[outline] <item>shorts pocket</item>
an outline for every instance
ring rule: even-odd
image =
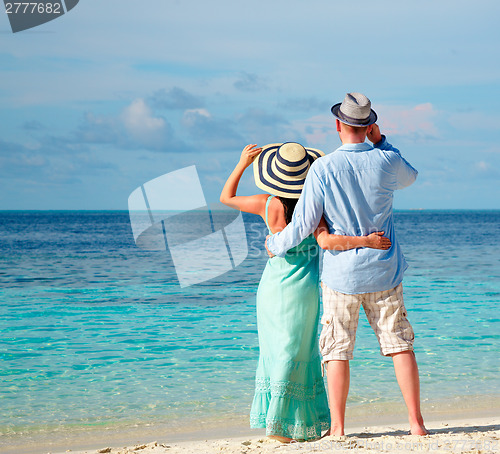
[[[412,327],[407,317],[407,311],[404,304],[399,312],[399,318],[398,322],[399,328],[398,332],[402,339],[409,344],[412,345],[414,341],[414,332]]]
[[[326,356],[333,348],[334,344],[334,334],[333,319],[333,315],[329,314],[324,314],[321,318],[322,330],[320,334],[319,345],[320,352],[322,356]]]

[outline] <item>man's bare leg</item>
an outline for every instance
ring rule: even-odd
[[[425,427],[420,407],[420,388],[418,368],[413,350],[392,354],[396,377],[408,410],[411,435],[426,435],[428,432]]]
[[[331,417],[331,427],[328,435],[340,436],[344,435],[344,427],[346,403],[349,390],[350,380],[349,360],[331,360],[327,362],[327,378],[329,401]]]

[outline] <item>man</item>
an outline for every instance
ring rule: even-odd
[[[413,330],[407,319],[403,301],[402,280],[407,265],[395,235],[392,210],[393,191],[412,185],[418,173],[383,136],[376,124],[377,117],[368,98],[360,93],[348,93],[343,102],[333,106],[331,110],[336,119],[336,125],[342,146],[331,154],[317,160],[312,164],[291,222],[283,231],[267,238],[266,245],[271,255],[284,256],[287,250],[295,246],[315,230],[323,215],[332,233],[355,236],[366,235],[376,231],[383,231],[393,244],[387,251],[365,248],[343,251],[325,251],[322,275],[324,313],[321,322],[323,326],[320,338],[320,349],[326,364],[331,420],[330,436],[343,436],[346,403],[349,389],[349,360],[353,358],[354,342],[361,304],[377,336],[383,356],[392,356],[397,379],[408,409],[411,434],[422,435],[427,433],[420,410],[420,390],[418,370],[413,350]],[[367,137],[374,146],[364,142]]]

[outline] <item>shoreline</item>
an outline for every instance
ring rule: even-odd
[[[70,452],[74,454],[93,454],[105,449],[107,453],[123,454],[135,452],[148,453],[166,453],[225,452],[229,453],[254,452],[273,452],[276,448],[292,450],[292,445],[283,445],[267,439],[264,428],[256,430],[248,428],[248,418],[237,416],[229,419],[209,422],[201,422],[183,430],[173,430],[169,424],[145,424],[141,426],[114,428],[82,428],[60,432],[26,435],[4,436],[0,439],[0,452],[4,454],[38,454],[43,453],[60,454]],[[395,437],[400,441],[417,438],[432,440],[448,433],[446,428],[453,428],[452,435],[454,440],[478,440],[478,445],[487,438],[493,440],[500,438],[500,408],[493,406],[490,410],[469,408],[465,408],[460,411],[442,409],[424,410],[426,425],[431,432],[431,437],[415,437],[406,435],[409,429],[403,407],[402,413],[381,415],[376,412],[366,413],[363,418],[357,417],[349,410],[347,415],[346,435],[349,443],[356,439],[359,449],[360,439],[375,443],[378,439],[387,441]],[[293,445],[295,450],[322,452],[324,440]],[[474,427],[483,428],[471,438],[470,433]],[[331,445],[328,452],[333,452]]]

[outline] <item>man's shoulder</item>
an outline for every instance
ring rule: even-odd
[[[337,150],[331,153],[321,157],[315,160],[312,164],[310,169],[310,173],[315,174],[321,176],[327,173],[331,173],[331,171],[335,168],[338,157],[334,156]]]
[[[325,155],[320,158],[315,160],[313,164],[318,169],[327,167],[333,163],[337,162],[342,159],[343,154],[344,154],[340,147],[330,153]]]
[[[362,163],[370,159],[377,159],[378,156],[384,157],[388,155],[396,155],[392,150],[381,150],[373,147],[357,152],[346,150],[340,147],[332,152],[316,160],[313,164],[318,170],[323,169],[334,170],[343,164],[349,165],[350,166]]]
[[[343,175],[347,172],[362,172],[368,170],[372,171],[375,169],[384,169],[392,174],[398,166],[401,159],[399,153],[392,150],[382,150],[378,148],[373,148],[359,152],[346,151],[340,147],[331,153],[318,159],[312,164],[311,169],[312,173],[321,180],[333,178],[338,175]]]
[[[311,171],[312,171],[319,176],[330,175],[336,172],[344,167],[346,160],[345,152],[339,148],[332,152],[320,158],[315,160],[311,167]]]

